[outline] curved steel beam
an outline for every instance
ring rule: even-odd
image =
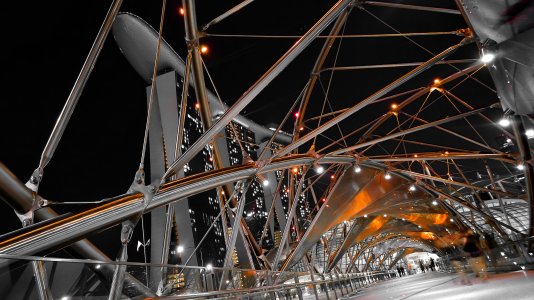
[[[329,36],[324,43],[320,53],[316,61],[312,71],[309,83],[305,91],[301,105],[299,111],[299,116],[297,120],[297,124],[296,128],[300,128],[304,125],[303,122],[307,107],[312,94],[313,90],[318,79],[323,65],[336,39],[339,32],[343,27],[350,13],[350,10],[345,10],[341,16],[337,19],[332,28],[329,34]],[[298,130],[295,130],[293,140],[294,142],[298,137]]]
[[[13,208],[17,214],[22,215],[32,211],[39,204],[34,202],[43,199],[34,192],[33,192],[25,186],[0,162],[0,198]],[[69,246],[72,251],[85,258],[101,261],[111,261],[111,259],[107,256],[87,239],[82,239]],[[145,286],[130,274],[126,274],[125,282],[146,297],[157,296],[149,288]],[[48,220],[56,218],[60,215],[50,208],[42,208],[34,212],[34,217],[39,220]],[[94,269],[94,272],[101,272],[106,276],[111,277],[114,271],[112,266],[105,264],[99,269]]]
[[[150,203],[146,207],[141,193],[123,195],[108,199],[107,203],[98,207],[73,215],[59,219],[45,226],[36,228],[17,236],[0,240],[0,254],[29,255],[54,248],[56,249],[65,246],[86,236],[90,233],[108,228],[128,219],[142,212],[148,212],[155,208],[160,207],[201,192],[228,183],[249,178],[257,173],[257,167],[251,163],[244,165],[231,167],[191,176],[170,182],[162,186],[159,193],[155,195]],[[309,155],[295,155],[293,156],[275,160],[270,164],[262,168],[262,172],[270,172],[280,169],[285,169],[293,166],[310,165],[316,159]],[[354,157],[340,156],[322,160],[326,163],[349,164],[354,161]]]
[[[327,272],[330,272],[332,269],[343,256],[349,248],[353,246],[353,242],[356,238],[372,221],[376,217],[370,217],[368,218],[359,218],[355,220],[346,236],[343,241],[341,246],[329,257],[328,262],[326,269]]]
[[[497,107],[499,105],[491,105],[486,107],[471,111],[463,113],[453,116],[444,118],[439,120],[400,131],[378,138],[364,142],[345,148],[333,151],[328,154],[339,154],[355,150],[361,148],[369,146],[395,138],[416,132],[426,129],[444,124],[449,122],[454,121],[465,118],[472,115],[478,114],[484,111]]]
[[[367,250],[381,243],[383,243],[389,240],[396,239],[402,239],[411,240],[415,242],[419,242],[423,243],[431,248],[436,248],[436,247],[425,240],[417,240],[411,237],[406,236],[402,234],[394,234],[392,235],[386,235],[377,239],[373,240],[372,242],[365,245],[357,252],[355,254],[351,259],[350,265],[349,266],[347,270],[347,273],[351,271],[355,261]]]
[[[217,134],[238,114],[279,74],[312,42],[317,35],[321,32],[348,7],[352,0],[340,0],[316,23],[268,70],[231,106],[211,127],[207,129],[201,137],[192,145],[169,167],[167,172],[164,177],[171,176],[188,162],[202,149],[208,144],[213,137]]]
[[[414,69],[387,85],[370,96],[366,98],[330,120],[284,148],[275,155],[278,156],[283,156],[288,154],[300,146],[332,127],[381,97],[413,78],[453,53],[462,46],[469,43],[473,40],[471,37],[466,37],[459,43],[450,47]]]

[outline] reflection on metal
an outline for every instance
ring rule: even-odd
[[[43,262],[39,261],[31,261],[32,266],[37,287],[39,298],[41,300],[52,300],[53,298],[48,282],[48,276],[45,269]]]
[[[379,172],[372,168],[362,168],[362,173],[356,173],[351,170],[344,172],[342,176],[338,179],[332,191],[329,196],[323,204],[311,224],[294,251],[289,256],[284,263],[281,270],[285,270],[295,262],[300,260],[303,256],[321,237],[325,232],[343,221],[351,219],[353,217],[346,214],[346,208],[354,205],[354,201],[350,201],[354,197],[354,193],[360,190],[364,186]]]
[[[301,259],[304,255],[321,237],[324,233],[342,222],[369,215],[377,216],[370,221],[356,221],[340,249],[331,255],[327,269],[330,270],[340,257],[354,244],[377,232],[394,217],[408,221],[425,228],[430,229],[447,222],[449,217],[446,211],[430,204],[434,197],[428,193],[420,189],[412,191],[408,187],[413,183],[406,178],[393,173],[390,179],[386,179],[384,173],[380,170],[368,167],[361,167],[361,172],[347,171],[339,178],[322,207],[317,214],[299,243],[284,263],[282,270],[286,269]]]

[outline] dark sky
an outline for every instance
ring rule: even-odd
[[[3,99],[0,103],[0,158],[24,183],[37,166],[41,152],[81,67],[111,1],[93,1],[11,2],[3,9],[4,14],[12,16],[15,20],[4,19],[2,67],[4,86]],[[90,201],[125,193],[138,166],[146,114],[145,83],[124,58],[110,35],[54,157],[46,169],[40,192],[44,197],[58,201]],[[209,38],[201,40],[211,50],[203,57],[224,101],[230,105],[252,84],[294,43],[294,39]],[[336,1],[256,1],[233,16],[210,28],[209,33],[245,34],[301,35],[329,9]],[[448,31],[467,27],[461,16],[369,7],[368,12],[355,7],[345,28],[345,34],[394,33],[371,13],[402,32]],[[315,42],[284,71],[243,113],[260,123],[280,122],[284,114],[307,81],[322,42]],[[338,66],[403,62],[427,61],[431,55],[404,38],[384,39],[344,39],[336,62]],[[409,70],[409,68],[339,73],[332,81],[331,101],[334,110],[353,105]],[[164,36],[183,58],[185,52],[183,21],[178,12],[180,1],[168,0]],[[121,11],[135,13],[157,29],[160,16],[161,2],[153,1],[125,0]],[[205,24],[240,1],[203,0],[197,3],[199,24]],[[390,102],[375,105],[341,124],[350,131],[387,112]],[[419,37],[412,39],[435,54],[459,42],[461,37],[449,36]],[[496,101],[495,94],[471,82],[471,86],[458,91],[465,97],[477,97],[470,103],[477,108]],[[444,77],[455,72],[450,66],[440,66],[428,71],[397,91],[403,91],[430,84],[434,77]],[[0,203],[3,218],[2,233],[18,228],[18,221],[5,205]],[[475,46],[467,46],[450,58],[472,58],[478,55]],[[425,112],[429,118],[434,114],[438,117],[455,112],[449,108],[432,108]],[[322,94],[318,95],[309,108],[312,115],[320,110]],[[436,7],[454,8],[454,1],[432,1]],[[483,71],[476,75],[491,85],[488,75]],[[428,1],[414,0],[406,3],[428,5]],[[330,55],[326,65],[332,66],[335,55]],[[338,133],[327,131],[334,139]]]

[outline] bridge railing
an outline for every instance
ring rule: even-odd
[[[337,299],[375,282],[389,279],[395,277],[396,273],[392,271],[381,271],[345,274],[325,274],[298,272],[281,272],[258,270],[228,269],[212,267],[196,267],[176,265],[160,265],[129,262],[125,263],[75,259],[67,259],[43,257],[0,255],[0,258],[10,260],[10,264],[0,267],[0,299],[107,299],[114,290],[121,290],[116,299],[130,298],[131,299],[160,296],[166,299],[230,298],[235,299]],[[125,271],[124,279],[117,283],[116,275],[121,269]]]

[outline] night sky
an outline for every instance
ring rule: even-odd
[[[27,2],[15,1],[2,10],[18,19],[4,24],[2,70],[5,86],[0,108],[0,158],[24,183],[38,165],[40,154],[45,144],[108,9],[111,1],[77,1]],[[145,82],[136,73],[120,52],[114,40],[110,34],[54,157],[45,170],[44,179],[40,187],[40,194],[54,201],[92,201],[124,193],[132,181],[140,156],[146,113]],[[294,43],[294,39],[225,38],[209,37],[200,41],[210,48],[204,59],[223,101],[231,105]],[[256,1],[234,15],[209,29],[208,33],[237,34],[301,35],[333,5],[335,1]],[[278,123],[306,83],[323,43],[317,40],[247,107],[243,114],[261,124]],[[346,34],[393,33],[392,29],[377,20],[374,15],[402,32],[451,31],[467,27],[461,16],[371,7],[367,7],[368,12],[355,7],[344,30]],[[338,66],[404,62],[420,62],[430,59],[431,55],[404,38],[381,39],[344,39],[336,59],[337,42],[325,65],[332,66],[335,61]],[[411,69],[409,68],[336,73],[331,84],[330,101],[333,111],[353,105]],[[168,0],[163,36],[181,56],[185,57],[184,24],[179,12],[180,1]],[[158,29],[162,2],[153,1],[125,0],[121,11],[134,13]],[[479,84],[470,80],[456,91],[476,107],[482,107],[498,101],[495,94]],[[387,112],[391,101],[373,105],[341,124],[348,133]],[[229,9],[240,1],[197,1],[198,21],[202,25]],[[460,36],[445,35],[434,37],[413,37],[414,41],[431,52],[438,53],[460,41]],[[444,65],[432,68],[395,92],[430,85],[434,77],[444,77],[456,72],[452,67]],[[19,222],[6,205],[0,203],[3,218],[1,234],[19,228]],[[457,113],[449,106],[436,104],[420,116],[430,119]],[[455,53],[450,59],[478,58],[478,51],[474,44]],[[321,109],[323,93],[316,93],[309,108],[310,115],[315,117]],[[454,1],[433,1],[432,5],[455,9]],[[492,83],[486,71],[482,70],[475,76],[492,87]],[[337,140],[339,134],[335,128],[326,134]],[[325,72],[321,82],[327,86],[329,73]],[[409,4],[428,4],[428,1],[414,1]],[[72,209],[61,207],[57,211],[64,212]],[[428,139],[443,140],[436,135]],[[107,242],[105,235],[99,242]],[[327,143],[319,138],[318,143]]]

